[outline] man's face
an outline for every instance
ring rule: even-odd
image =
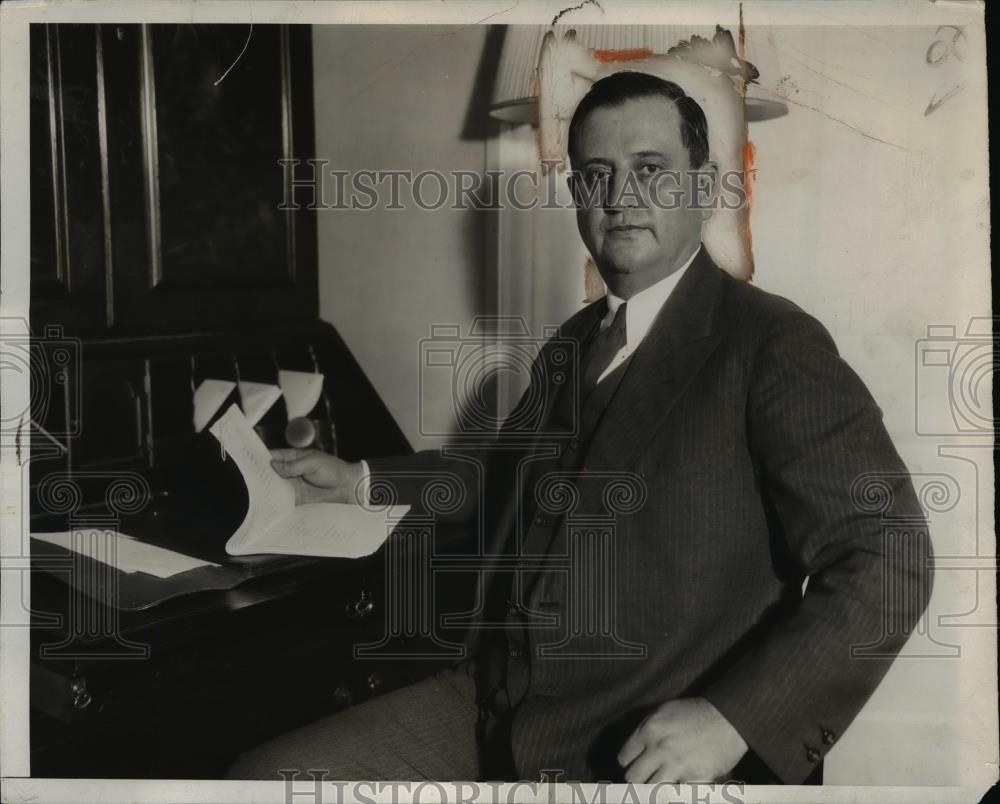
[[[591,201],[577,206],[577,222],[582,237],[610,291],[627,298],[675,271],[700,244],[702,223],[710,213],[696,207],[696,182],[690,174],[689,153],[681,138],[681,117],[674,103],[660,96],[629,100],[618,106],[596,108],[584,120],[577,136],[571,181],[580,183],[576,190]],[[714,164],[706,163],[701,169],[714,176]]]

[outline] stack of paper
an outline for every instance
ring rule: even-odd
[[[226,550],[233,555],[273,553],[333,557],[361,557],[371,554],[382,545],[397,522],[409,510],[409,506],[394,506],[384,510],[371,510],[357,505],[326,503],[295,504],[295,489],[291,481],[278,475],[271,466],[271,454],[235,403],[209,429],[219,439],[225,453],[234,460],[246,483],[248,491],[248,509],[243,522],[226,544]]]
[[[63,532],[31,534],[32,538],[65,548],[114,567],[126,573],[144,572],[163,579],[198,567],[219,565],[139,541],[131,536],[107,529],[93,528]]]

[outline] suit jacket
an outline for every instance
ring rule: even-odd
[[[572,316],[540,353],[529,389],[493,450],[477,461],[438,451],[370,462],[373,484],[391,478],[403,502],[416,502],[421,488],[406,474],[443,472],[461,478],[470,495],[457,512],[486,529],[485,551],[494,559],[482,578],[486,589],[500,587],[511,608],[502,622],[486,608],[477,630],[482,697],[502,692],[511,710],[510,743],[519,778],[537,778],[542,770],[561,770],[565,781],[621,778],[614,756],[639,721],[655,707],[677,697],[704,696],[738,730],[751,748],[744,781],[800,783],[811,776],[877,686],[927,604],[931,588],[929,535],[906,470],[883,427],[881,411],[819,322],[788,301],[736,280],[714,265],[703,247],[630,360],[590,437],[580,432],[548,442],[544,433],[558,395],[560,346],[585,340],[607,308],[601,299]],[[577,449],[581,453],[558,502],[532,517],[524,486],[535,455],[554,443],[553,450]],[[513,590],[502,585],[500,567],[512,567]]]

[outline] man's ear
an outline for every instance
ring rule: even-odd
[[[694,193],[696,209],[700,209],[703,221],[707,221],[711,216],[716,206],[719,192],[719,170],[718,163],[713,160],[706,160],[696,171]]]

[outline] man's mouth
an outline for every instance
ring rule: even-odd
[[[619,224],[614,226],[608,227],[607,232],[623,233],[625,232],[647,230],[648,227],[629,224]]]

